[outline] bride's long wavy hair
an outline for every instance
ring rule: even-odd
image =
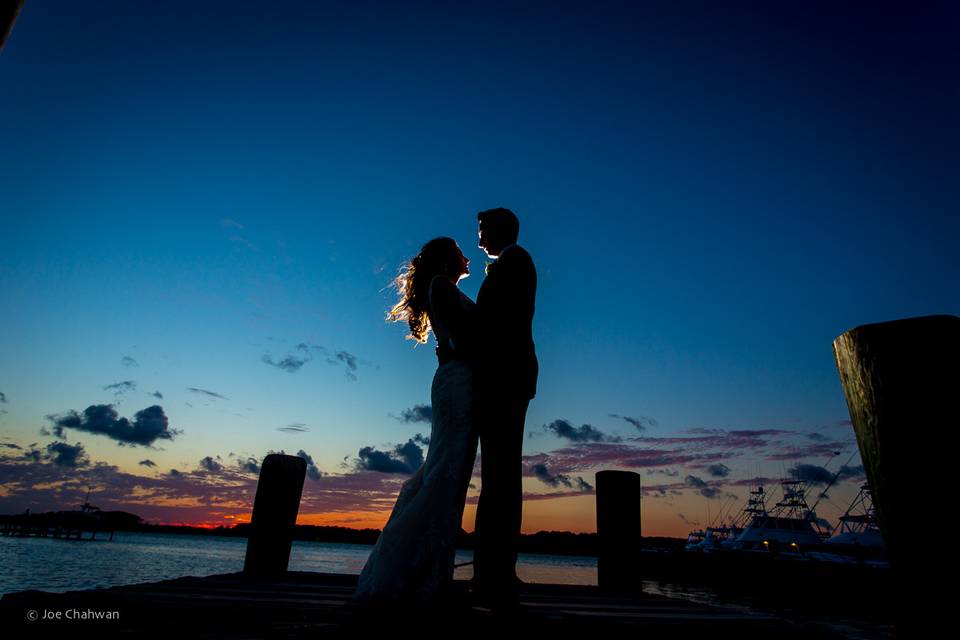
[[[405,338],[414,340],[420,343],[426,343],[431,328],[428,314],[429,302],[429,286],[434,276],[446,274],[450,264],[454,264],[460,255],[459,248],[454,239],[447,237],[438,237],[427,242],[413,259],[403,264],[399,273],[392,283],[400,295],[400,300],[387,314],[387,320],[392,322],[407,321],[411,333]]]

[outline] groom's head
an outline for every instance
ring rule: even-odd
[[[500,255],[501,251],[508,246],[517,242],[519,231],[519,220],[513,212],[505,208],[495,208],[479,212],[477,216],[479,227],[479,246],[489,257],[494,258]]]

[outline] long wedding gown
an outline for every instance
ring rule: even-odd
[[[442,359],[434,375],[431,388],[432,418],[429,448],[425,461],[410,478],[403,483],[391,514],[359,577],[353,601],[363,603],[427,602],[446,593],[452,584],[457,537],[460,531],[465,500],[478,446],[478,436],[474,415],[474,368],[464,356],[469,338],[468,332],[475,304],[448,280],[436,277],[431,284],[431,325],[439,345],[444,345],[453,357]]]

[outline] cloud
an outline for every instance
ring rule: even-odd
[[[264,354],[261,359],[264,363],[281,369],[289,373],[294,373],[298,371],[307,363],[314,359],[314,352],[319,353],[325,357],[328,363],[337,365],[342,364],[346,367],[345,371],[348,378],[352,380],[357,380],[355,373],[359,366],[359,359],[352,354],[341,350],[330,356],[328,350],[320,345],[312,345],[302,342],[294,346],[294,353],[287,354],[283,359],[277,361],[269,354]]]
[[[169,475],[172,477],[180,477],[184,475],[184,474],[174,468],[170,468]]]
[[[161,400],[163,399],[163,397],[162,393],[158,391],[154,391],[153,393],[149,394]]]
[[[639,432],[643,432],[649,427],[653,427],[657,426],[657,420],[643,416],[636,418],[611,413],[607,415],[613,418],[622,419],[635,427]]]
[[[319,480],[324,475],[315,464],[311,456],[302,449],[295,454],[307,462],[306,476],[313,480]]]
[[[0,392],[0,403],[5,404],[8,402],[6,396],[3,392]]]
[[[659,468],[717,462],[735,455],[728,452],[698,451],[688,448],[665,449],[643,448],[634,445],[615,443],[590,443],[577,444],[545,453],[532,454],[524,456],[524,464],[531,465],[541,462],[548,464],[551,469],[557,472],[566,473],[602,468],[621,468],[625,469],[648,468]]]
[[[207,456],[199,461],[199,468],[204,471],[211,473],[216,473],[223,470],[223,466],[219,461],[219,455],[216,460],[210,456]]]
[[[646,473],[648,475],[665,475],[669,477],[675,477],[679,476],[679,470],[661,469],[648,469]]]
[[[696,489],[703,496],[707,498],[712,499],[720,497],[722,492],[718,487],[712,486],[708,483],[700,478],[689,474],[685,479],[686,484]]]
[[[335,353],[333,357],[328,357],[327,362],[331,364],[341,364],[345,365],[345,374],[347,378],[353,381],[357,380],[356,372],[358,371],[360,361],[358,357],[344,350],[340,350]]]
[[[816,458],[831,457],[839,455],[844,448],[854,443],[851,442],[845,443],[833,441],[834,442],[818,442],[814,444],[797,446],[785,445],[778,450],[766,456],[765,460],[776,461],[798,460],[812,457]]]
[[[121,364],[126,367],[138,367],[139,363],[131,356],[124,356],[121,360]]]
[[[136,381],[128,380],[104,386],[103,390],[114,390],[114,395],[117,396],[136,389]]]
[[[269,354],[262,355],[262,361],[267,364],[274,366],[290,373],[294,373],[300,370],[305,364],[313,359],[309,346],[305,343],[300,343],[294,348],[300,355],[289,354],[279,362],[275,362]]]
[[[358,360],[356,356],[345,351],[340,351],[335,354],[335,359],[345,364],[350,371],[356,371],[358,368]]]
[[[413,407],[403,410],[401,414],[397,419],[405,423],[414,423],[418,422],[431,423],[432,419],[432,405],[416,404]]]
[[[6,447],[11,449],[22,450],[22,448],[20,445],[13,443],[0,443],[0,447]]]
[[[584,424],[579,427],[573,427],[569,421],[563,419],[559,419],[543,426],[544,432],[552,432],[557,436],[575,442],[619,442],[620,438],[605,435],[594,427],[588,424]]]
[[[106,436],[124,445],[152,445],[159,439],[172,440],[183,431],[168,428],[168,419],[159,405],[154,405],[136,413],[133,421],[120,417],[111,404],[105,405],[91,405],[80,414],[72,410],[61,416],[51,415],[45,416],[53,422],[53,432],[56,437],[66,440],[65,429],[73,429]]]
[[[429,446],[430,442],[430,437],[426,437],[419,433],[418,433],[413,436],[413,441],[424,446]]]
[[[410,439],[404,444],[396,446],[393,451],[387,452],[380,451],[372,447],[362,447],[358,453],[359,458],[355,464],[357,470],[365,470],[386,473],[397,473],[410,474],[417,470],[423,463],[423,450],[417,444],[414,439]]]
[[[248,457],[244,460],[240,460],[238,464],[239,468],[244,472],[249,473],[259,474],[260,469],[260,465],[257,459],[252,457]]]
[[[55,465],[63,467],[81,467],[89,464],[89,460],[81,443],[74,445],[70,445],[64,442],[54,442],[47,445],[46,449],[47,453],[46,457],[52,461]]]
[[[594,488],[581,477],[574,478],[561,474],[552,474],[544,463],[534,464],[530,469],[530,473],[549,486],[556,487],[562,485],[571,488],[576,488],[581,491],[588,492]]]
[[[309,430],[304,423],[293,423],[283,427],[278,427],[277,430],[290,433],[297,433],[308,432]]]
[[[806,438],[819,442],[823,442],[828,440],[828,437],[820,433],[816,432],[813,432],[806,434]]]
[[[730,475],[731,469],[725,465],[721,463],[717,463],[706,467],[709,474],[714,477],[727,477]]]
[[[147,467],[157,467],[156,463],[149,459],[148,459],[141,460],[138,464]]]
[[[187,390],[193,393],[203,395],[217,399],[229,399],[224,396],[218,393],[211,391],[203,389],[191,387]]]
[[[810,464],[805,464],[801,463],[789,469],[788,472],[795,479],[804,481],[813,486],[824,485],[829,485],[835,481],[833,476],[836,476],[836,481],[840,481],[848,479],[861,478],[864,476],[864,469],[862,465],[854,467],[842,466],[838,472],[831,472],[822,466]]]
[[[222,228],[242,230],[245,227],[241,223],[229,218],[222,218],[219,222]]]

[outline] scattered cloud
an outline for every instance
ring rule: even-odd
[[[546,484],[553,487],[564,486],[587,492],[594,488],[581,477],[572,478],[563,474],[554,474],[550,472],[545,464],[539,463],[534,465],[529,469],[529,473]]]
[[[261,359],[265,363],[283,370],[289,373],[294,373],[300,370],[305,364],[313,359],[310,346],[305,343],[299,343],[295,348],[295,354],[289,354],[279,361],[274,361],[272,357],[268,354],[264,354]]]
[[[7,399],[6,395],[2,392],[0,392],[0,403],[5,404],[8,402]]]
[[[210,397],[217,399],[229,399],[224,396],[218,393],[211,391],[199,388],[189,387],[188,390],[193,393]]]
[[[429,446],[430,442],[430,437],[426,437],[419,433],[418,433],[413,436],[413,441],[424,446]]]
[[[113,390],[115,396],[120,396],[127,392],[135,390],[137,386],[135,381],[129,380],[104,386],[103,390]]]
[[[669,477],[675,477],[679,476],[679,470],[663,469],[648,469],[646,472],[647,475],[665,475]]]
[[[121,364],[126,367],[138,367],[139,363],[132,357],[127,355],[121,359]]]
[[[411,438],[407,443],[396,446],[392,451],[384,452],[368,446],[360,449],[358,453],[359,457],[355,464],[356,470],[365,470],[386,473],[395,473],[412,474],[424,462],[423,449]]]
[[[259,474],[260,468],[260,463],[255,457],[248,457],[245,459],[240,459],[238,463],[239,468],[244,472],[249,473]]]
[[[359,367],[360,361],[354,354],[341,350],[331,355],[327,349],[320,345],[312,345],[302,341],[294,347],[293,353],[289,353],[281,359],[277,360],[270,354],[264,354],[261,358],[262,362],[290,373],[296,373],[306,364],[314,359],[316,353],[322,355],[329,364],[344,365],[347,378],[356,381],[356,373]]]
[[[635,417],[637,418],[611,413],[607,415],[613,418],[622,419],[635,427],[638,431],[642,433],[649,427],[654,427],[658,424],[655,419],[643,416]]]
[[[306,476],[313,480],[319,480],[323,476],[323,472],[321,472],[315,464],[311,456],[302,449],[295,454],[307,462]]]
[[[418,422],[431,423],[432,419],[432,405],[416,404],[413,407],[403,410],[397,419],[405,423],[414,423]]]
[[[147,467],[157,467],[156,463],[149,459],[148,459],[141,460],[138,464]]]
[[[66,439],[65,430],[72,429],[106,436],[123,445],[141,445],[150,446],[160,439],[172,440],[183,431],[168,428],[168,419],[160,405],[154,405],[137,412],[132,420],[119,416],[112,404],[88,406],[82,414],[72,410],[61,416],[53,415],[46,416],[53,424],[53,433],[57,438]]]
[[[864,477],[864,469],[862,465],[854,467],[842,466],[838,472],[832,472],[821,466],[810,464],[799,464],[787,470],[789,474],[796,479],[804,481],[814,486],[822,485],[827,486],[834,482],[834,478],[836,475],[836,481],[841,481],[849,479],[860,479]]]
[[[712,499],[721,497],[722,492],[720,488],[712,485],[698,477],[692,475],[688,475],[685,480],[686,484],[694,488],[703,496],[707,498]]]
[[[47,457],[53,464],[63,467],[81,467],[89,464],[89,459],[82,444],[70,445],[64,442],[54,442],[47,445],[46,449]]]
[[[301,433],[310,431],[304,423],[293,423],[283,427],[278,427],[277,430],[290,433]]]
[[[579,427],[574,427],[569,421],[562,419],[558,419],[542,427],[545,432],[552,432],[558,437],[566,439],[572,442],[619,442],[620,438],[606,435],[591,425],[585,423]]]
[[[207,456],[199,461],[199,468],[204,471],[211,473],[217,473],[223,470],[223,465],[219,462],[220,458],[219,456],[215,459],[210,456]]]
[[[162,400],[163,398],[162,392],[156,391],[152,392],[154,393],[148,394],[158,399]]]
[[[708,473],[713,477],[727,477],[731,474],[731,469],[725,465],[721,463],[717,463],[709,466],[707,468]]]

